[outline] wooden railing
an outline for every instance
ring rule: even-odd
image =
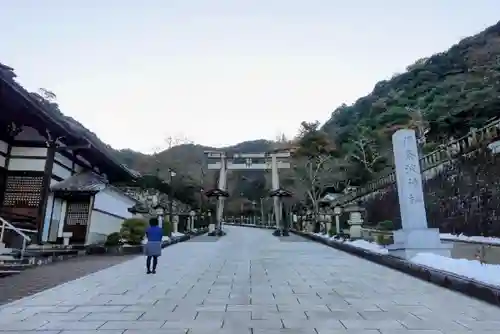
[[[27,245],[31,240],[31,238],[27,235],[20,229],[16,227],[3,218],[1,216],[0,218],[0,244],[3,244],[3,242],[6,230],[10,230],[14,232],[18,235],[23,238],[23,241],[21,251],[21,259],[23,259],[24,255]]]
[[[477,149],[479,145],[500,137],[500,118],[479,129],[473,129],[466,135],[445,145],[443,145],[436,150],[430,153],[425,155],[420,158],[420,163],[422,174],[426,171],[448,162],[459,156],[467,155]],[[392,171],[386,175],[368,183],[368,184],[344,195],[337,197],[332,203],[332,205],[339,206],[347,204],[361,197],[374,192],[396,182],[396,177],[395,170]]]

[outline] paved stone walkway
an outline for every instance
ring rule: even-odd
[[[101,255],[97,256],[92,255],[88,256],[81,256],[36,267],[25,270],[19,274],[7,277],[0,278],[0,305],[15,300],[25,297],[87,275],[112,266],[125,261],[134,257],[136,255],[119,256]]]
[[[143,258],[137,258],[4,306],[0,308],[0,332],[59,334],[71,333],[88,334],[126,334],[221,333],[242,334],[246,333],[377,334],[425,334],[498,333],[500,329],[500,309],[321,245],[295,237],[279,240],[271,235],[271,231],[240,227],[227,227],[228,235],[213,243],[204,238],[183,243],[165,249],[157,275],[144,275]]]

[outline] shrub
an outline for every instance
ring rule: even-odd
[[[148,223],[144,220],[136,218],[132,218],[124,221],[121,228],[120,233],[121,237],[124,239],[127,244],[134,245],[139,245],[141,244],[148,226]]]
[[[387,231],[391,231],[395,229],[393,222],[389,220],[387,220],[380,222],[378,225],[378,229],[380,230]]]
[[[336,227],[332,226],[328,232],[329,237],[333,237],[333,236],[337,235]]]
[[[163,228],[163,235],[166,236],[170,237],[172,233],[172,224],[167,220],[166,219],[163,223],[162,230]]]
[[[376,239],[376,243],[384,247],[393,243],[391,239],[392,239],[391,237],[383,235],[377,235]]]
[[[105,243],[105,246],[112,247],[119,246],[121,243],[121,236],[119,232],[113,232],[107,236]]]

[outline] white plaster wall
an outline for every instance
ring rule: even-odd
[[[119,218],[112,216],[93,210],[91,216],[91,222],[87,236],[86,244],[90,244],[103,243],[106,239],[109,234],[120,231],[123,220]]]
[[[19,171],[44,171],[45,167],[45,160],[41,159],[37,159],[15,158],[10,158],[9,163],[8,170]]]
[[[8,150],[8,146],[10,146],[5,142],[0,140],[0,152],[7,154]],[[5,167],[6,158],[2,155],[0,155],[0,167]]]
[[[94,208],[102,211],[110,213],[114,215],[126,218],[132,217],[131,216],[127,209],[131,207],[135,204],[134,200],[123,194],[110,188],[107,188],[95,195]]]
[[[8,144],[5,142],[1,140],[0,141],[0,152],[5,153],[7,153],[8,149]]]
[[[90,224],[87,236],[87,244],[104,242],[107,235],[114,232],[118,232],[124,219],[130,218],[133,216],[127,209],[131,207],[135,204],[135,201],[121,193],[110,188],[107,188],[95,195],[94,202],[94,209],[97,209],[101,211],[92,210]],[[105,212],[110,213],[110,214],[103,213]]]
[[[11,150],[11,155],[14,156],[20,156],[39,157],[46,157],[47,155],[47,148],[27,147],[19,147],[13,146]]]
[[[66,179],[72,176],[71,171],[68,170],[55,163],[54,163],[52,171],[52,174],[62,178],[65,179]]]
[[[43,222],[42,240],[46,242],[48,240],[49,234],[49,230],[53,211],[54,199],[54,195],[49,193],[49,197],[48,197],[46,210]]]

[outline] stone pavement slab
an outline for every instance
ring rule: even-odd
[[[81,256],[66,260],[28,269],[16,275],[2,278],[0,280],[0,305],[12,301],[28,296],[89,274],[128,260],[136,256],[135,255],[119,256],[114,256],[101,255],[97,256]]]
[[[497,333],[500,327],[500,309],[495,307],[316,243],[299,239],[281,240],[271,235],[272,231],[240,227],[226,227],[228,235],[215,242],[194,239],[165,249],[156,275],[145,275],[144,258],[139,257],[0,307],[0,333],[92,334],[177,333],[238,333],[387,334],[426,334]]]

